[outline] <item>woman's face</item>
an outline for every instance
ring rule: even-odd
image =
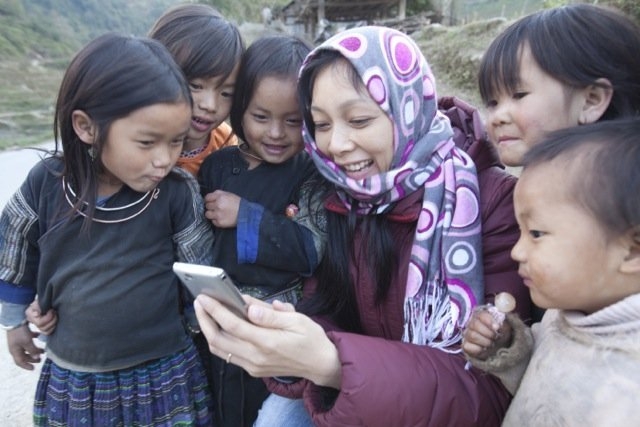
[[[312,91],[311,113],[315,129],[315,140],[319,150],[334,161],[351,179],[360,180],[387,171],[391,168],[394,153],[393,144],[394,130],[392,121],[370,96],[364,86],[356,89],[351,81],[348,62],[341,60],[326,67],[318,73]]]

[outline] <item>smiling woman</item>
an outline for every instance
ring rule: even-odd
[[[499,425],[511,397],[498,380],[474,370],[467,371],[460,351],[461,329],[475,305],[491,299],[497,292],[508,291],[517,297],[519,314],[528,318],[531,302],[508,252],[518,236],[512,205],[514,178],[502,170],[486,139],[476,111],[458,99],[446,98],[438,104],[434,75],[415,42],[403,33],[384,27],[360,27],[342,32],[317,47],[306,58],[297,83],[304,117],[303,135],[305,147],[322,176],[330,183],[324,204],[327,211],[327,250],[317,270],[305,283],[305,296],[296,309],[279,301],[269,306],[252,299],[248,306],[249,322],[239,319],[214,300],[201,295],[195,304],[200,324],[214,354],[242,367],[254,376],[270,376],[269,388],[273,392],[261,409],[256,425],[382,425]],[[390,405],[390,394],[403,405]],[[478,197],[480,190],[488,197],[481,202]],[[452,409],[449,401],[460,404]]]
[[[354,180],[362,179],[388,171],[393,159],[393,145],[388,142],[393,140],[393,124],[391,120],[368,93],[364,86],[354,87],[352,83],[355,76],[355,71],[346,60],[340,60],[332,67],[327,67],[319,72],[315,82],[311,110],[316,142],[319,150],[332,158],[335,163],[345,171],[348,177]]]

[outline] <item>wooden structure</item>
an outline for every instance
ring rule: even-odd
[[[282,20],[285,25],[293,29],[295,33],[302,33],[313,40],[329,23],[345,23],[362,22],[371,23],[375,21],[393,17],[404,20],[406,12],[406,0],[293,0],[276,13],[277,17]]]

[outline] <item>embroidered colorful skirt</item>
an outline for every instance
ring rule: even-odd
[[[48,359],[44,362],[37,387],[34,408],[34,426],[210,426],[212,417],[208,410],[211,406],[210,397],[205,375],[195,347],[191,344],[187,349],[174,355],[118,371],[94,373],[71,371],[60,367]]]

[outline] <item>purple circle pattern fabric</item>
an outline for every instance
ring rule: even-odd
[[[386,27],[369,26],[356,28],[339,33],[320,45],[309,54],[305,63],[322,49],[336,50],[353,65],[372,98],[394,123],[394,156],[390,169],[383,173],[360,180],[351,179],[328,157],[319,150],[307,127],[303,128],[305,147],[323,176],[336,185],[340,197],[345,206],[363,215],[383,214],[395,202],[418,190],[424,189],[424,195],[413,244],[404,304],[404,341],[440,348],[446,351],[458,351],[462,328],[468,319],[474,306],[483,301],[483,275],[481,253],[481,229],[478,182],[474,163],[466,153],[455,147],[449,120],[438,111],[434,77],[425,58],[413,40],[403,33]]]

